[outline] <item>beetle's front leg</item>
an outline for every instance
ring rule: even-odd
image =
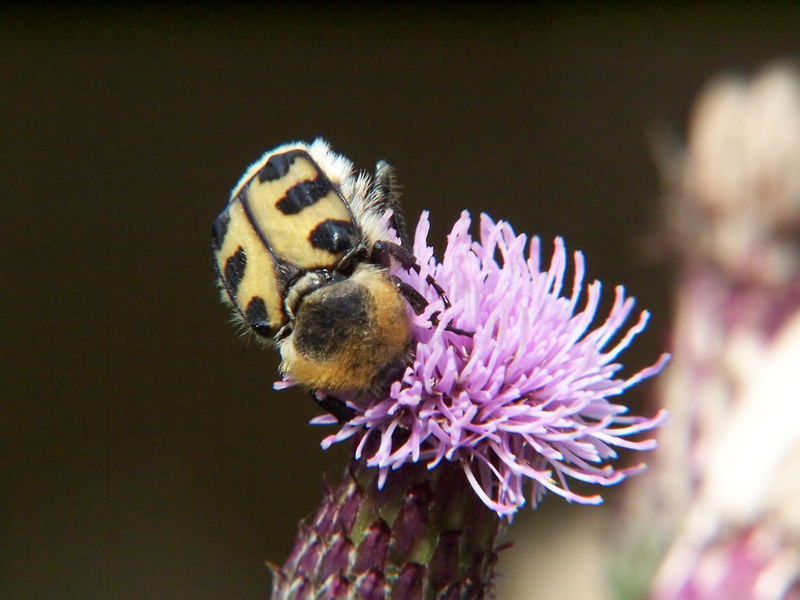
[[[383,240],[379,240],[373,244],[371,254],[372,261],[387,268],[391,267],[391,259],[393,258],[406,270],[413,269],[419,273],[419,267],[413,254],[407,249],[400,245]]]
[[[311,391],[311,395],[317,405],[336,418],[339,424],[343,425],[349,421],[355,416],[356,412],[351,408],[341,399],[331,396],[327,396],[323,399],[318,398],[315,392]]]

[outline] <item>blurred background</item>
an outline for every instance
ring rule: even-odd
[[[431,209],[432,239],[441,241],[462,209],[508,219],[518,231],[541,235],[547,249],[556,234],[587,255],[588,278],[625,286],[654,317],[626,357],[632,371],[652,362],[668,341],[671,272],[650,250],[658,223],[659,176],[646,139],[652,128],[683,132],[692,100],[710,75],[729,69],[747,72],[767,61],[799,52],[800,10],[787,3],[738,13],[722,5],[701,9],[566,6],[433,8],[215,8],[3,9],[0,15],[0,184],[3,284],[0,439],[3,483],[0,595],[5,598],[264,598],[271,582],[263,561],[283,562],[299,523],[319,502],[323,475],[337,481],[347,457],[347,445],[323,453],[318,445],[327,430],[305,424],[319,411],[301,391],[272,392],[277,373],[276,355],[238,337],[217,297],[209,239],[210,225],[242,171],[264,151],[288,140],[322,137],[364,169],[383,157],[395,165],[404,188],[404,210],[412,223],[423,209]],[[586,519],[598,546],[616,505],[613,491],[602,508],[571,506],[548,496],[539,510],[520,513],[508,537],[517,543],[507,554],[527,552],[523,569],[502,558],[501,598],[522,598],[517,578],[548,575],[553,562],[573,561],[585,550],[559,538],[560,523]],[[651,382],[627,398],[637,413],[653,414]]]

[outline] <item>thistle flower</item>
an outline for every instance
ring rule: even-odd
[[[424,462],[431,470],[444,460],[458,466],[481,501],[498,515],[510,518],[526,501],[525,487],[534,506],[547,489],[571,501],[593,504],[603,501],[599,495],[585,496],[570,490],[569,479],[604,485],[614,485],[643,467],[614,468],[607,462],[617,457],[616,447],[646,451],[656,446],[654,439],[632,440],[628,438],[661,425],[667,416],[663,410],[651,418],[626,415],[627,408],[608,399],[660,371],[669,357],[665,353],[653,364],[626,378],[618,378],[618,355],[645,326],[649,315],[645,310],[631,327],[625,324],[635,305],[622,286],[616,287],[614,303],[604,322],[590,331],[600,301],[601,284],[596,281],[586,286],[586,300],[579,309],[584,275],[584,259],[580,251],[574,254],[574,277],[570,295],[561,295],[568,258],[562,238],[557,238],[550,266],[541,268],[539,239],[516,234],[507,223],[481,215],[479,242],[469,236],[470,217],[465,211],[452,229],[442,263],[436,261],[427,243],[428,215],[424,212],[417,226],[413,250],[420,267],[419,272],[398,270],[395,275],[422,293],[430,304],[422,315],[413,315],[415,359],[384,398],[376,398],[366,404],[350,401],[356,416],[323,441],[323,448],[355,436],[355,458],[379,470],[378,485],[383,486],[390,472],[410,463]],[[447,307],[438,291],[427,283],[430,275],[445,289],[451,305]],[[334,424],[332,416],[319,416],[313,424]],[[275,387],[286,387],[291,382],[281,382]],[[453,329],[473,333],[468,337]]]

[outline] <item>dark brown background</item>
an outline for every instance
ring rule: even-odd
[[[414,220],[422,208],[432,209],[433,239],[441,239],[462,208],[510,219],[518,230],[544,236],[564,235],[569,247],[586,251],[590,277],[604,280],[607,290],[620,281],[655,314],[652,327],[627,356],[628,363],[642,367],[665,343],[669,314],[669,276],[665,266],[648,262],[640,244],[656,222],[657,175],[648,154],[645,132],[655,123],[682,129],[691,99],[709,75],[723,68],[750,69],[766,60],[797,53],[800,13],[786,6],[735,13],[720,6],[703,11],[559,8],[520,9],[507,5],[498,8],[377,10],[195,9],[3,12],[0,16],[0,73],[2,240],[2,523],[0,597],[9,598],[258,598],[267,595],[269,579],[262,561],[285,558],[298,520],[312,510],[319,497],[323,470],[337,477],[346,457],[345,447],[323,454],[317,445],[325,431],[305,424],[317,411],[300,392],[273,393],[276,356],[239,340],[216,296],[208,237],[210,224],[242,170],[264,150],[290,139],[324,136],[363,168],[384,157],[395,163],[404,184],[406,213]],[[542,511],[523,514],[519,522],[582,509],[549,497]]]

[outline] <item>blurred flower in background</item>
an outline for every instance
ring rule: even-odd
[[[669,240],[679,262],[672,347],[675,358],[670,370],[661,383],[662,404],[671,412],[672,422],[662,436],[652,493],[656,512],[644,516],[650,525],[639,528],[661,538],[668,548],[651,585],[651,596],[659,600],[754,599],[800,598],[800,391],[795,378],[800,366],[800,82],[797,72],[786,66],[773,66],[749,80],[727,75],[712,82],[699,98],[693,112],[686,148],[670,154],[661,166],[666,179]]]

